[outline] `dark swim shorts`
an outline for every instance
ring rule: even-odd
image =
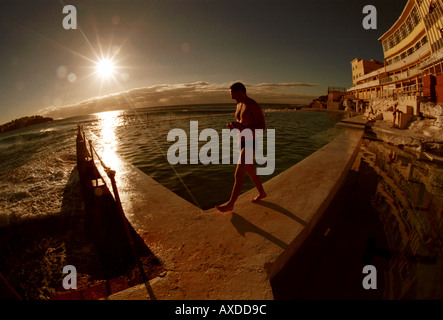
[[[242,140],[240,144],[240,150],[244,149],[246,146],[246,144],[244,140]],[[255,142],[253,139],[252,144],[253,151],[255,151]]]

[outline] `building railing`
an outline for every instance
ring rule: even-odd
[[[380,85],[380,80],[378,79],[376,80],[372,80],[364,83],[358,84],[351,89],[355,90],[364,89],[364,88],[376,86]]]
[[[335,92],[347,92],[347,88],[339,87],[328,87],[328,93]]]
[[[411,77],[416,76],[421,74],[421,72],[418,67],[413,67],[415,68],[410,69],[392,76],[380,79],[380,84],[382,85],[407,79]]]
[[[423,70],[427,68],[432,67],[432,65],[441,62],[443,59],[443,49],[440,49],[440,50],[434,53],[426,59],[421,62],[418,69]]]
[[[423,88],[422,84],[412,84],[412,85],[401,87],[403,88],[398,88],[385,90],[381,91],[380,92],[377,97],[382,98],[395,98],[401,96],[414,96],[419,97],[423,96]]]
[[[394,79],[391,77],[388,77],[380,79],[380,83],[381,85],[386,84],[392,82],[394,82]]]
[[[423,87],[422,84],[411,84],[413,85],[405,86],[398,91],[398,95],[403,96],[422,96],[423,91]]]

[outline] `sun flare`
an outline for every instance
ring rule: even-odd
[[[108,78],[113,75],[113,74],[115,71],[115,65],[112,60],[104,58],[97,62],[96,67],[96,72],[103,78]]]

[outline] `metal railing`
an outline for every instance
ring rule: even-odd
[[[347,92],[347,88],[341,87],[328,87],[328,93],[335,92]]]
[[[134,239],[130,229],[129,222],[126,218],[122,205],[117,186],[115,178],[116,171],[107,166],[106,165],[94,147],[91,140],[86,140],[86,136],[80,125],[78,125],[78,135],[82,138],[85,145],[86,150],[85,155],[85,161],[91,161],[94,165],[94,153],[99,161],[111,182],[114,197],[121,219],[125,233],[129,242],[130,247],[138,266],[143,282],[151,300],[156,298],[149,284],[149,280],[146,275],[139,255],[136,248]],[[98,186],[98,178],[97,173],[94,178],[96,183],[95,186]],[[88,141],[90,149],[88,155],[88,151],[86,147],[86,141]]]

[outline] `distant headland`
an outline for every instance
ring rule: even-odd
[[[13,120],[13,121],[7,123],[0,126],[0,133],[2,133],[22,128],[30,126],[35,124],[52,121],[54,120],[52,118],[44,117],[39,115],[35,115],[33,116],[28,116]]]

